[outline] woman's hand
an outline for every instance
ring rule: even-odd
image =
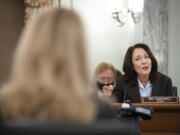
[[[107,86],[104,86],[103,88],[103,92],[104,96],[112,96],[113,86],[111,85]]]

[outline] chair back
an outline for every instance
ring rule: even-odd
[[[140,135],[140,121],[139,119],[131,118],[119,118],[121,119],[109,120],[101,120],[94,122],[90,124],[83,124],[71,123],[51,122],[28,121],[20,122],[15,122],[1,123],[0,126],[0,134],[3,135],[7,134],[10,135],[16,135],[14,134],[20,135],[24,134],[29,135],[122,135]]]
[[[172,96],[177,96],[177,87],[176,86],[172,86]]]

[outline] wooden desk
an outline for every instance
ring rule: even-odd
[[[154,104],[136,103],[131,104],[134,106],[151,106],[154,110],[154,118],[151,120],[146,120],[142,121],[142,125],[141,134],[144,135],[180,135],[180,104]],[[123,104],[121,103],[115,103],[113,104],[115,108],[118,107],[119,107]]]

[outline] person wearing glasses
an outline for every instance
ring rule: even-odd
[[[94,89],[96,94],[101,97],[102,96],[110,97],[112,96],[112,92],[114,88],[116,80],[116,70],[112,64],[105,62],[103,62],[99,64],[96,68],[94,74],[93,83]]]

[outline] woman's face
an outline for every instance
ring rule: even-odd
[[[142,48],[136,48],[133,52],[132,57],[132,61],[134,68],[134,69],[138,75],[139,76],[149,76],[150,72],[151,72],[151,68],[152,64],[151,65],[151,60],[147,52]]]
[[[97,81],[98,81],[103,84],[110,84],[114,82],[114,74],[112,70],[111,69],[107,69],[103,71],[97,76]]]

